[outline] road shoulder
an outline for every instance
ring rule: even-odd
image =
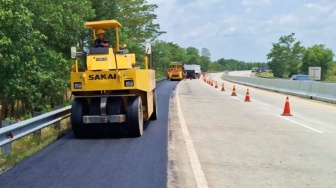
[[[179,120],[176,97],[176,89],[172,93],[170,100],[169,114],[168,125],[168,139],[169,137],[168,144],[168,187],[174,188],[177,187],[197,187],[194,177],[192,168],[190,162],[186,146]]]

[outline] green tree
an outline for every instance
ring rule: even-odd
[[[326,73],[325,80],[326,81],[332,82],[336,82],[336,62],[334,61],[333,61],[330,66]]]
[[[155,66],[157,72],[155,73],[159,76],[165,76],[166,71],[169,67],[170,66],[170,62],[177,61],[181,61],[185,62],[186,58],[187,60],[186,50],[176,44],[169,42],[159,41],[155,41],[153,44],[152,48],[153,54],[153,62]]]
[[[326,73],[332,65],[333,61],[334,54],[333,54],[332,50],[326,48],[325,45],[319,44],[321,45],[315,45],[309,48],[304,52],[302,60],[301,72],[307,74],[308,74],[309,67],[321,67],[321,79],[324,80],[326,79]]]
[[[294,37],[295,33],[291,33],[290,35],[281,36],[278,43],[272,43],[273,47],[271,51],[267,54],[267,58],[271,61],[269,63],[269,67],[273,72],[275,77],[281,77],[279,78],[289,77],[293,74],[297,74],[300,67],[302,55],[304,51],[304,47],[301,46],[301,42],[299,41],[295,42],[296,40]]]
[[[24,0],[12,1],[14,0],[5,0],[0,5],[0,25],[5,27],[0,28],[0,50],[1,72],[0,76],[3,96],[1,96],[3,105],[6,109],[2,117],[7,116],[6,110],[10,109],[13,113],[13,106],[16,101],[22,101],[22,109],[28,113],[34,111],[41,111],[64,102],[64,96],[68,87],[69,79],[69,68],[72,63],[68,60],[70,56],[69,50],[71,46],[77,45],[85,31],[83,24],[86,19],[92,15],[91,5],[84,0],[78,1],[73,0],[59,1],[54,0],[47,3],[41,0],[32,1]],[[17,116],[17,114],[11,113],[9,116]]]
[[[1,27],[0,32],[0,68],[1,72],[0,77],[0,85],[1,101],[3,109],[2,114],[2,119],[7,115],[11,116],[15,115],[13,111],[15,100],[24,94],[21,92],[22,88],[26,88],[30,85],[26,82],[26,72],[30,70],[31,64],[35,63],[36,59],[30,55],[33,54],[37,51],[37,47],[39,43],[43,38],[38,31],[33,28],[33,14],[26,6],[28,1],[22,0],[18,1],[10,0],[3,0],[0,5],[0,23]],[[34,91],[34,87],[30,90]]]
[[[222,66],[222,70],[229,70],[231,69],[227,67],[227,61],[223,58],[218,59],[220,60],[214,61],[218,63]]]
[[[40,110],[44,107],[38,107],[44,104],[48,104],[52,106],[61,104],[64,98],[69,81],[69,68],[72,63],[70,59],[70,55],[69,50],[71,46],[77,46],[83,39],[86,34],[86,31],[84,27],[84,22],[93,17],[93,11],[91,8],[91,4],[84,0],[52,0],[47,4],[42,0],[29,1],[27,5],[34,15],[40,15],[33,18],[33,27],[45,38],[39,41],[38,48],[38,52],[30,55],[36,58],[36,64],[30,66],[34,69],[35,66],[38,67],[37,71],[27,72],[27,74],[31,75],[33,80],[39,80],[39,83],[36,83],[37,92],[38,96],[31,99],[24,99],[28,102],[27,106],[32,105],[33,110]]]
[[[211,55],[210,51],[206,48],[202,48],[201,55],[201,59],[200,63],[201,67],[201,70],[204,72],[208,70],[209,66],[211,63]]]
[[[106,20],[115,19],[119,21],[122,26],[120,34],[120,42],[127,44],[129,49],[133,52],[137,54],[143,54],[144,45],[146,41],[156,41],[157,37],[166,32],[160,30],[160,25],[153,23],[157,16],[153,12],[159,7],[155,4],[149,4],[144,0],[118,0],[120,1],[112,0],[102,0],[98,1],[92,1],[92,7],[96,13],[94,20]],[[140,60],[142,60],[143,56],[137,56]]]
[[[201,61],[199,53],[199,50],[197,48],[193,47],[190,47],[186,48],[187,59],[185,60],[185,64],[195,64],[200,65]]]
[[[183,61],[185,64],[187,57],[188,59],[187,55],[188,56],[185,49],[181,47],[176,44],[172,43],[168,43],[170,48],[170,60],[173,61]]]
[[[227,59],[221,58],[216,61],[215,62],[219,63],[222,67],[223,70],[250,70],[254,67],[259,67],[257,68],[264,67],[268,67],[267,63],[255,63],[257,62],[252,63],[241,61],[233,59]]]
[[[44,0],[36,0],[28,2],[27,7],[35,16],[34,17],[33,27],[38,30],[39,30],[42,35],[46,37],[46,40],[42,41],[40,45],[45,47],[49,50],[51,50],[62,53],[66,58],[70,58],[69,48],[72,46],[77,45],[86,34],[84,26],[84,22],[93,17],[95,12],[91,8],[91,4],[85,0],[49,0],[47,4]]]
[[[209,70],[207,71],[222,71],[222,67],[219,63],[215,62],[213,64],[212,62],[209,66]]]

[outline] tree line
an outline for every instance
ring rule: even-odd
[[[333,51],[322,44],[316,44],[310,47],[303,47],[301,41],[297,41],[295,37],[295,33],[290,33],[292,34],[281,36],[279,39],[278,43],[273,43],[271,51],[266,55],[269,60],[268,66],[272,71],[275,77],[282,78],[289,78],[295,74],[308,74],[309,67],[321,67],[321,81],[336,81],[336,63],[333,59],[334,55]]]
[[[202,71],[207,71],[212,62],[211,61],[211,56],[210,51],[206,48],[202,48],[201,53],[197,48],[193,47],[182,48],[178,45],[171,42],[167,42],[158,40],[153,42],[152,53],[153,64],[156,71],[156,77],[165,77],[166,71],[169,67],[171,62],[177,61],[181,61],[185,64],[194,64],[201,65]]]
[[[149,4],[144,0],[102,0],[98,1],[92,0],[13,0],[2,0],[0,4],[0,88],[1,120],[7,117],[18,118],[27,116],[27,118],[35,112],[48,111],[55,106],[69,104],[70,99],[69,88],[69,76],[70,68],[73,62],[70,58],[70,46],[77,46],[79,49],[84,47],[91,35],[83,26],[86,21],[117,19],[122,25],[120,36],[121,42],[127,43],[132,52],[138,53],[143,51],[143,45],[146,40],[152,41],[165,32],[160,30],[160,25],[153,23],[157,16],[153,13],[158,6],[154,4]],[[110,35],[107,31],[107,37]]]
[[[235,70],[250,70],[254,67],[267,67],[267,63],[263,62],[249,62],[241,61],[233,59],[227,59],[221,58],[216,61],[211,61],[211,55],[210,50],[204,47],[201,51],[194,47],[190,47],[184,48],[178,45],[171,42],[167,42],[158,40],[154,41],[152,49],[152,57],[157,77],[165,77],[166,71],[170,65],[170,62],[181,61],[185,64],[195,64],[200,65],[203,72],[212,71],[221,71],[226,70],[230,71]]]
[[[102,0],[98,1],[90,0],[2,0],[0,7],[0,89],[1,119],[8,117],[14,118],[29,117],[35,112],[48,111],[59,105],[67,105],[71,100],[71,95],[69,91],[69,76],[70,68],[73,62],[70,58],[70,46],[77,46],[80,51],[90,45],[91,33],[83,27],[86,21],[117,19],[121,23],[120,36],[120,42],[126,44],[131,52],[136,54],[137,62],[140,66],[144,66],[144,46],[146,42],[152,42],[152,61],[158,77],[164,77],[171,61],[182,61],[186,64],[200,64],[203,72],[210,71],[235,70],[249,70],[255,67],[269,67],[277,77],[288,77],[292,74],[301,73],[306,73],[307,67],[320,65],[324,71],[323,78],[329,78],[336,73],[335,62],[332,62],[333,53],[323,45],[318,45],[308,48],[302,47],[300,42],[295,42],[294,34],[281,37],[278,43],[274,43],[271,52],[267,55],[270,63],[260,62],[247,62],[231,59],[220,58],[212,63],[210,51],[205,47],[200,50],[194,47],[184,48],[172,42],[162,41],[157,38],[166,32],[161,30],[159,24],[154,23],[157,16],[154,11],[159,7],[155,4],[149,4],[144,0]],[[106,37],[113,41],[111,31],[106,30]]]

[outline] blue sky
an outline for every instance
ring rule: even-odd
[[[293,32],[297,40],[301,41],[303,46],[310,47],[315,44],[323,44],[336,53],[336,0],[230,0],[146,0],[150,4],[156,4],[160,7],[154,12],[158,17],[155,23],[159,23],[162,31],[167,31],[158,39],[168,42],[173,42],[184,48],[191,47],[196,47],[200,52],[203,47],[209,49],[213,61],[220,59],[220,58],[242,60],[248,62],[267,62],[267,54],[272,48],[272,43],[277,43],[280,37],[284,35],[288,35]]]

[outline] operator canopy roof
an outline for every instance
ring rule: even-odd
[[[92,29],[100,29],[117,28],[121,27],[121,25],[118,21],[114,20],[105,20],[103,21],[97,21],[87,22],[83,25],[85,25],[85,27]]]

